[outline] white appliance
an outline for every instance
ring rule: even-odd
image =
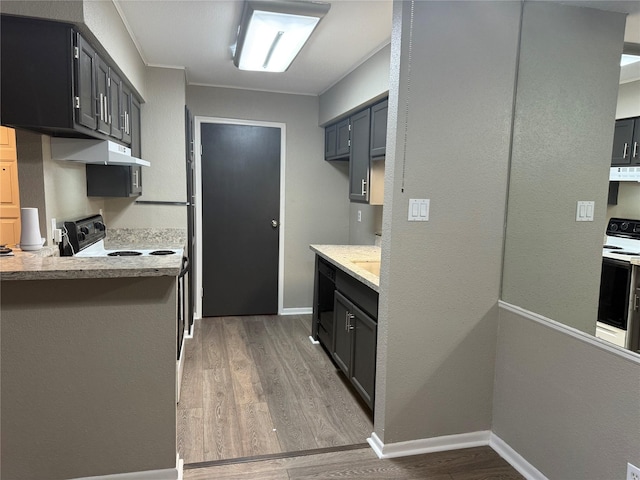
[[[41,237],[38,209],[26,207],[21,209],[21,224],[20,249],[26,251],[40,250],[45,242],[45,239]]]
[[[132,156],[130,148],[109,140],[100,140],[71,138],[51,137],[51,152],[53,160],[61,160],[92,164],[111,165],[123,165],[150,166],[150,162]]]

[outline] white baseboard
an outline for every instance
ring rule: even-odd
[[[380,459],[401,457],[414,455],[482,446],[489,446],[522,475],[528,480],[548,480],[544,475],[500,438],[489,430],[475,432],[393,443],[385,445],[374,431],[367,440],[373,450]]]
[[[311,343],[315,345],[319,345],[320,343],[320,341],[316,340],[314,340],[312,336],[309,336],[309,339]]]
[[[283,308],[281,312],[280,311],[280,315],[294,315],[311,314],[313,311],[312,307],[303,307],[301,308]]]
[[[493,433],[491,433],[491,437],[488,445],[523,476],[528,480],[549,480],[544,475],[518,453],[499,437]]]
[[[186,337],[183,337],[181,348],[180,356],[176,363],[176,402],[178,403],[180,399],[181,389],[181,382],[183,377],[185,353],[186,341]]]
[[[379,458],[392,458],[444,451],[488,445],[491,433],[490,431],[474,432],[408,441],[389,444],[385,445],[379,438],[375,432],[367,440],[370,445]]]
[[[183,461],[177,454],[176,459],[176,467],[167,469],[142,471],[98,476],[84,477],[79,477],[72,480],[183,480]]]

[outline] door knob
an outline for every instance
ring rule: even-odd
[[[277,228],[278,226],[278,221],[274,219],[272,219],[271,224],[271,225],[273,228]]]

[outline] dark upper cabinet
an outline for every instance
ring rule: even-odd
[[[96,53],[93,49],[80,35],[76,35],[76,46],[74,54],[76,65],[76,81],[75,90],[76,96],[75,100],[76,104],[76,122],[81,125],[93,130],[99,128],[97,120],[96,111],[97,106],[94,100],[97,94],[97,82],[100,77],[96,75],[97,67],[96,63],[97,57]],[[106,75],[104,81],[105,86],[103,91],[106,91]]]
[[[131,138],[131,152],[132,156],[139,158],[141,157],[141,108],[140,104],[135,97],[132,97],[131,102],[131,110],[130,119],[128,122]]]
[[[110,108],[109,101],[109,66],[100,56],[96,55],[95,62],[96,67],[95,71],[96,79],[96,91],[95,100],[97,104],[97,130],[102,133],[109,135],[111,131],[108,113]],[[77,37],[80,39],[82,38],[78,33]]]
[[[120,117],[122,122],[121,131],[122,129],[122,139],[124,143],[132,144],[131,125],[132,93],[129,87],[124,83],[122,84]]]
[[[386,140],[387,124],[388,100],[384,100],[384,101],[374,105],[371,108],[370,156],[373,158],[377,158],[384,157],[386,153]]]
[[[612,153],[612,166],[631,165],[640,165],[640,117],[634,117],[625,119],[617,120],[615,124],[614,139]]]
[[[109,101],[108,118],[110,125],[110,136],[118,139],[123,139],[124,121],[122,110],[122,80],[118,74],[110,68],[109,75]]]
[[[130,197],[142,195],[142,179],[141,174],[142,168],[139,166],[131,166],[88,164],[86,164],[87,196],[106,197]]]
[[[0,20],[0,56],[2,63],[0,86],[2,97],[0,116],[3,125],[35,131],[53,136],[106,139],[111,137],[129,144],[124,132],[126,115],[123,119],[123,88],[126,83],[109,62],[104,59],[90,43],[69,24],[39,19],[1,15]]]
[[[367,108],[351,117],[351,141],[349,161],[349,197],[351,201],[367,203],[369,199],[369,181],[370,159],[369,151],[370,145],[370,109]]]
[[[350,122],[348,118],[337,123],[330,125],[325,128],[325,160],[348,160],[350,151]]]

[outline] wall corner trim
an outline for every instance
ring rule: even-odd
[[[499,437],[493,433],[490,434],[489,446],[514,468],[528,480],[549,480],[544,475],[518,453]]]
[[[297,315],[312,314],[312,307],[303,307],[299,308],[283,308],[281,312],[278,313],[281,315]]]
[[[176,467],[167,469],[133,472],[86,477],[79,477],[72,480],[183,480],[183,469],[184,461],[176,454]]]
[[[371,447],[380,459],[392,458],[459,449],[489,445],[491,431],[486,431],[482,431],[459,434],[400,442],[385,445],[380,439],[374,431],[367,440]]]
[[[544,475],[493,432],[489,430],[459,434],[401,442],[385,445],[375,432],[366,440],[380,459],[392,458],[460,449],[482,446],[489,446],[502,458],[528,480],[549,480]]]

